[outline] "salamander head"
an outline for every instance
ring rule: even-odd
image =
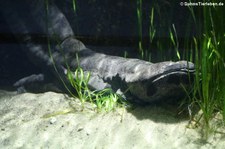
[[[159,72],[161,72],[156,75],[151,76],[147,79],[140,81],[133,82],[128,84],[128,87],[131,94],[137,98],[145,102],[152,102],[160,100],[167,100],[172,98],[176,99],[185,95],[185,92],[184,87],[187,88],[191,87],[192,82],[193,84],[194,72],[195,72],[194,65],[193,63],[184,61],[180,61],[178,62],[169,62],[157,63],[157,68],[162,69],[164,69],[159,71]]]

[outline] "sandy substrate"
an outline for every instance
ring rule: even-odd
[[[17,95],[16,93],[12,92],[0,91],[0,148],[9,149],[15,148],[32,149],[48,148],[57,149],[83,148],[88,149],[100,149],[104,148],[108,149],[126,149],[135,148],[140,149],[144,148],[149,149],[180,149],[178,148],[187,149],[206,149],[215,148],[222,149],[225,145],[225,139],[224,134],[217,133],[210,136],[209,141],[204,141],[196,129],[191,129],[187,128],[188,120],[186,119],[176,117],[174,113],[168,110],[158,106],[154,106],[138,107],[132,110],[120,109],[113,112],[105,113],[98,113],[93,110],[92,106],[87,104],[83,110],[78,100],[72,101],[68,99],[65,95],[51,92],[40,94],[25,93]]]

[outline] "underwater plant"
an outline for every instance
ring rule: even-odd
[[[218,6],[204,7],[198,8],[191,6],[186,6],[189,11],[189,15],[187,18],[187,23],[186,27],[184,31],[186,36],[187,37],[191,36],[191,38],[184,38],[182,47],[179,46],[179,41],[181,40],[177,35],[176,29],[174,24],[170,21],[166,22],[169,19],[159,19],[166,21],[164,22],[159,22],[162,24],[167,24],[169,33],[169,40],[167,41],[162,40],[156,37],[156,33],[160,31],[155,28],[154,21],[155,15],[159,15],[156,17],[163,17],[159,8],[164,6],[160,6],[156,2],[152,7],[149,16],[150,20],[149,29],[149,34],[150,42],[148,47],[150,47],[156,43],[156,46],[159,51],[156,52],[162,53],[156,58],[160,61],[166,60],[164,57],[166,52],[171,49],[174,51],[174,56],[170,57],[172,61],[173,60],[178,60],[185,58],[190,61],[194,62],[196,70],[194,84],[193,88],[190,92],[184,89],[189,99],[190,105],[188,108],[190,113],[193,114],[192,109],[189,107],[198,106],[202,114],[197,121],[197,125],[202,126],[203,134],[204,137],[207,138],[212,128],[211,122],[217,112],[218,112],[223,116],[222,123],[224,123],[225,117],[225,55],[225,23],[224,6]],[[142,30],[142,1],[137,0],[137,12],[139,36],[139,50],[141,50],[140,58],[147,60],[146,59],[147,52],[150,60],[152,56],[150,49],[146,49],[143,47],[141,34]],[[191,23],[193,21],[197,31],[197,36],[190,34],[191,30]],[[220,1],[216,0],[211,1],[218,4]],[[179,50],[182,48],[186,49],[182,51]],[[171,6],[176,4],[170,3]],[[189,2],[195,2],[190,0]],[[206,0],[202,2],[207,2]],[[190,116],[193,118],[194,116]]]
[[[96,105],[98,111],[106,111],[108,112],[113,110],[118,107],[124,107],[127,103],[121,96],[113,92],[112,89],[108,88],[99,91],[95,90],[93,91],[89,89],[88,85],[90,78],[91,73],[89,72],[85,73],[81,67],[79,65],[73,73],[70,69],[69,67],[67,70],[67,78],[72,87],[76,90],[76,95],[77,93],[77,98],[80,99],[81,103],[88,102],[92,103],[95,105]],[[75,94],[73,94],[70,90],[70,94],[71,92],[73,96],[76,96]],[[77,57],[77,62],[78,60],[78,54]]]
[[[201,38],[199,39],[194,38],[195,50],[195,55],[196,75],[194,89],[194,93],[193,102],[198,104],[202,112],[202,117],[203,121],[202,125],[204,129],[203,135],[206,139],[214,124],[211,124],[212,119],[214,119],[216,113],[218,112],[223,115],[222,121],[224,121],[225,115],[225,73],[224,75],[225,69],[225,51],[224,53],[225,46],[224,21],[225,17],[224,15],[224,11],[222,7],[203,7],[201,14],[193,14],[196,15],[203,15],[203,33]],[[219,2],[215,0],[214,2]]]

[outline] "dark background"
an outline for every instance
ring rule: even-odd
[[[138,35],[137,6],[137,2],[128,0],[76,0],[76,12],[73,11],[72,0],[55,0],[56,4],[65,15],[69,21],[75,33],[76,37],[83,42],[87,46],[97,51],[107,53],[107,54],[123,56],[125,50],[129,53],[131,57],[136,57],[137,53],[139,36]],[[155,7],[154,25],[157,31],[156,34],[156,38],[165,40],[169,38],[169,31],[168,27],[174,24],[181,43],[183,39],[189,38],[198,33],[194,25],[187,7],[180,6],[179,2],[175,1],[160,0],[156,1],[152,0],[153,1],[143,1],[142,10],[142,23],[143,45],[148,49],[150,45],[152,51],[157,50],[154,44],[149,45],[149,29],[150,21],[149,17],[152,7]],[[35,66],[29,61],[19,45],[16,39],[10,30],[6,22],[7,17],[0,14],[0,84],[1,88],[11,86],[14,82],[23,77],[32,74],[41,72],[39,68]],[[45,44],[45,36],[41,33],[36,33],[32,36],[37,36],[36,40]],[[26,8],[24,8],[25,12]]]

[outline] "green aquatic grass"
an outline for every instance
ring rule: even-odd
[[[139,34],[138,48],[142,58],[143,57],[144,57],[143,45],[142,36],[142,0],[137,0],[137,18],[138,22],[137,20],[138,24],[138,36]]]
[[[156,31],[154,23],[154,13],[155,11],[153,6],[151,9],[151,13],[149,17],[150,22],[149,31],[150,44],[154,43],[153,42],[154,37],[155,38]]]
[[[215,46],[212,42],[211,37],[207,36],[205,36],[202,43],[200,41],[202,49],[200,53],[197,49],[196,52],[196,56],[195,60],[196,71],[194,91],[194,95],[193,100],[194,102],[198,103],[199,106],[202,112],[204,134],[207,139],[209,131],[211,128],[210,122],[214,117],[214,113],[219,111],[220,112],[224,115],[225,92],[224,83],[224,75],[225,69],[224,62],[224,58],[222,58],[221,54],[218,50],[220,49],[215,49],[214,50]],[[195,39],[195,43],[197,44],[197,42]]]
[[[97,111],[104,111],[108,112],[113,110],[119,107],[125,107],[129,104],[122,97],[114,92],[109,88],[104,89],[99,91],[95,90],[94,91],[89,89],[89,85],[88,84],[92,73],[84,71],[79,65],[79,58],[77,53],[76,56],[78,67],[73,72],[70,68],[66,60],[65,56],[63,52],[63,49],[61,49],[61,52],[64,58],[65,63],[67,67],[66,77],[69,83],[69,85],[65,83],[65,81],[60,74],[57,68],[51,51],[50,44],[49,45],[49,53],[50,57],[52,60],[53,66],[61,81],[66,89],[72,97],[77,98],[81,101],[82,106],[84,106],[85,102],[89,102],[93,104],[97,107]],[[74,92],[70,89],[70,85],[71,85],[75,92]]]
[[[128,103],[124,101],[122,97],[114,93],[111,89],[108,88],[100,91],[96,91],[94,92],[95,94],[94,99],[96,106],[97,104],[97,110],[98,108],[101,112],[102,110],[105,111],[111,111],[115,109],[116,108],[120,107],[124,107],[129,104]]]
[[[76,0],[72,0],[73,10],[76,14],[77,9],[76,2]]]
[[[75,71],[71,71],[70,68],[67,63],[65,58],[64,56],[65,63],[67,67],[66,77],[69,83],[75,91],[74,93],[70,88],[69,85],[65,83],[65,81],[60,74],[57,68],[51,51],[50,46],[49,47],[49,53],[50,57],[52,60],[53,66],[61,81],[66,89],[72,97],[77,98],[81,101],[82,106],[86,103],[84,102],[89,102],[93,104],[97,107],[97,111],[104,111],[108,112],[113,110],[119,107],[126,107],[128,104],[121,96],[115,93],[109,88],[104,89],[99,91],[95,90],[94,91],[89,89],[89,85],[88,84],[91,76],[91,72],[85,72],[79,65],[78,55],[76,55],[78,66]]]
[[[152,6],[151,12],[149,14],[150,21],[149,30],[149,40],[150,38],[149,47],[151,47],[155,42],[159,54],[158,61],[162,61],[166,59],[165,52],[168,52],[168,49],[172,49],[172,53],[174,53],[174,57],[171,57],[171,60],[177,60],[186,59],[195,63],[196,70],[195,77],[194,85],[190,96],[190,92],[186,90],[187,95],[191,102],[190,106],[197,105],[202,112],[202,116],[198,120],[200,124],[201,120],[204,135],[207,139],[209,133],[211,129],[211,122],[216,112],[220,112],[223,116],[223,122],[225,119],[225,51],[225,20],[224,7],[202,7],[197,9],[188,5],[189,14],[186,28],[184,31],[187,38],[185,38],[183,47],[180,47],[178,38],[175,26],[171,21],[167,21],[162,18],[159,20],[165,20],[165,22],[160,22],[161,24],[168,25],[169,36],[169,40],[162,40],[155,37],[157,32],[161,31],[156,30],[154,22],[155,14],[156,16],[155,10],[157,10],[157,17],[162,17],[161,13],[159,7],[157,4]],[[142,4],[142,1],[137,0],[137,10],[138,24],[139,38],[142,39],[140,31],[142,31],[142,23],[141,10],[140,4]],[[139,47],[142,51],[140,58],[147,60],[148,55],[151,61],[151,54],[150,50],[144,49],[140,39],[139,42]],[[195,25],[197,29],[197,37],[188,38],[190,35],[191,29],[191,25]],[[191,106],[188,108],[192,116],[190,117],[194,117]],[[184,48],[185,51],[179,52],[179,48]],[[221,1],[215,0],[211,1],[219,3]],[[194,24],[189,23],[193,22]],[[206,2],[205,0],[202,2]]]
[[[75,89],[77,96],[80,100],[82,104],[86,101],[88,100],[88,101],[92,102],[92,98],[91,95],[92,97],[91,93],[92,94],[88,87],[88,83],[90,78],[90,74],[89,72],[87,73],[83,73],[85,72],[81,69],[83,68],[78,67],[78,69],[77,67],[74,73],[68,69],[67,74],[67,78],[69,81],[69,82],[74,89]]]
[[[212,129],[212,125],[211,122],[214,117],[215,112],[220,112],[223,116],[223,122],[225,119],[225,75],[225,65],[224,61],[225,57],[225,50],[224,21],[225,17],[223,8],[211,7],[204,7],[202,11],[203,21],[204,19],[203,26],[203,33],[201,38],[194,38],[195,50],[195,63],[196,71],[194,87],[193,96],[194,94],[193,101],[198,104],[202,112],[202,116],[203,137],[208,138],[209,133]],[[192,12],[193,18],[197,18],[198,16]]]
[[[106,111],[108,112],[113,110],[118,107],[123,107],[127,104],[122,97],[115,93],[109,88],[108,88],[98,91],[97,90],[93,91],[89,89],[88,85],[89,79],[90,81],[91,73],[89,72],[85,73],[81,67],[79,67],[75,70],[74,74],[72,71],[68,70],[67,75],[67,77],[70,83],[74,89],[75,89],[78,96],[77,96],[80,100],[83,105],[85,102],[89,102],[94,104],[95,105],[96,105],[98,111]]]
[[[172,43],[173,47],[173,48],[176,52],[176,55],[179,61],[181,58],[178,48],[179,50],[179,43],[177,35],[176,29],[174,24],[172,24],[172,29],[173,30],[169,29],[170,39]]]
[[[159,3],[155,3],[153,4],[148,12],[142,8],[143,3],[142,0],[137,0],[137,10],[136,8],[137,14],[137,21],[138,39],[139,58],[148,61],[163,61],[167,60],[168,62],[168,55],[164,53],[170,53],[171,57],[172,56],[170,60],[179,60],[181,59],[181,55],[178,49],[179,49],[179,43],[175,26],[172,22],[167,19],[163,18],[166,17],[170,18],[172,17],[168,15],[173,11],[167,13],[161,12],[161,10],[165,10],[167,9],[164,7],[168,7],[168,5],[162,6],[163,8],[161,9]],[[144,21],[142,16],[143,12],[141,11],[145,11],[145,15],[148,15],[149,20],[148,35],[149,44],[147,45],[143,43],[143,36],[142,32],[143,32],[142,26]],[[165,29],[168,25],[169,26],[167,30],[164,31],[168,33],[169,39],[164,39],[160,37],[162,33],[161,32],[161,31],[156,29],[156,26],[158,26],[157,28],[161,27]],[[155,50],[157,54],[152,57],[152,51]],[[163,20],[165,21],[155,22],[155,18],[159,18],[156,20]],[[174,5],[170,4],[171,7],[174,7]]]

